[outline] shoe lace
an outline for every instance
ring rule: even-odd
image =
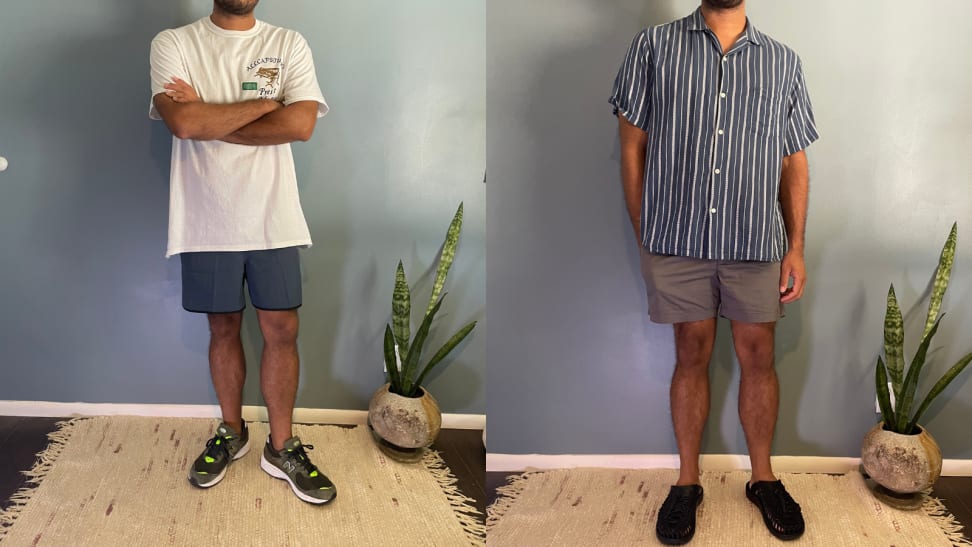
[[[216,435],[207,441],[205,455],[209,458],[214,459],[221,455],[224,457],[229,458],[229,451],[228,442],[232,437],[223,436],[217,433]]]
[[[308,445],[302,444],[296,448],[287,450],[286,453],[289,458],[293,461],[298,468],[302,470],[305,474],[310,475],[314,474],[318,471],[315,465],[310,460],[305,450],[310,450],[314,449],[314,445]]]

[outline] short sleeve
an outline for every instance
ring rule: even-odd
[[[634,39],[616,76],[613,92],[609,101],[614,107],[614,115],[622,114],[629,122],[647,132],[651,105],[651,88],[653,84],[653,61],[648,31],[642,30]]]
[[[803,150],[819,138],[815,125],[811,102],[806,86],[803,73],[802,63],[798,61],[793,89],[788,100],[787,117],[785,126],[784,147],[783,154],[787,156]]]
[[[322,117],[328,112],[329,108],[322,93],[317,79],[312,52],[303,36],[298,34],[290,60],[289,65],[286,69],[286,77],[283,90],[284,104],[288,105],[299,101],[314,101],[319,103],[317,117]]]
[[[151,96],[150,101],[149,118],[160,121],[161,117],[155,107],[153,99],[155,95],[166,92],[164,85],[172,82],[175,76],[188,82],[190,78],[181,56],[174,34],[170,29],[161,32],[152,40],[150,54]]]

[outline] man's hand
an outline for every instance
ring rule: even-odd
[[[799,300],[802,296],[806,282],[806,272],[804,258],[802,253],[790,250],[784,257],[781,264],[780,291],[780,301],[784,304],[788,304]],[[792,286],[789,285],[792,278]]]
[[[201,102],[201,99],[193,88],[186,82],[180,78],[174,77],[172,83],[165,84],[166,93],[174,102],[179,103]]]

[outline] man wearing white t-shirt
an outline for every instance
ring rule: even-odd
[[[337,491],[329,479],[310,462],[306,450],[313,448],[292,435],[292,416],[298,382],[299,361],[296,344],[301,287],[298,247],[312,244],[300,204],[290,143],[310,139],[317,120],[329,110],[318,85],[311,51],[301,34],[256,20],[253,11],[259,0],[214,0],[213,14],[188,25],[160,32],[151,43],[151,118],[163,120],[173,134],[168,244],[166,256],[181,255],[184,309],[207,314],[211,333],[209,356],[211,375],[222,413],[222,422],[190,469],[189,482],[203,489],[221,482],[229,464],[249,452],[248,430],[240,412],[246,371],[240,335],[245,285],[253,302],[265,342],[261,362],[261,388],[268,410],[270,430],[260,465],[270,475],[287,481],[299,499],[319,505],[333,500]]]

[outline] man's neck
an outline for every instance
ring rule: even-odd
[[[746,27],[746,21],[745,2],[741,3],[738,7],[730,9],[714,9],[709,7],[703,2],[701,8],[702,14],[707,25],[716,35],[722,44],[724,52],[728,50],[744,32]]]
[[[243,16],[238,16],[224,12],[215,8],[210,17],[211,21],[220,28],[233,31],[243,31],[248,30],[254,27],[256,23],[256,19],[253,13]]]

